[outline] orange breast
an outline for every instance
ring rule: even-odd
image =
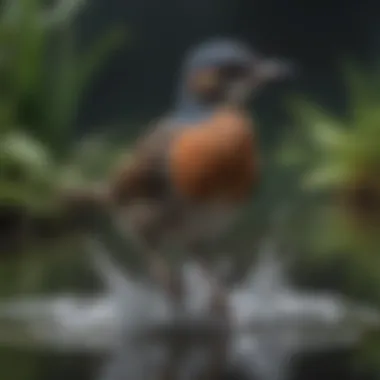
[[[178,192],[188,199],[196,201],[206,201],[218,198],[237,201],[246,199],[249,195],[257,176],[257,165],[254,135],[250,119],[244,115],[228,110],[222,110],[211,119],[195,127],[187,128],[174,140],[169,155],[170,174],[172,182]]]

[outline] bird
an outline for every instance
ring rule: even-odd
[[[122,228],[137,239],[145,251],[157,256],[162,256],[164,251],[173,247],[186,252],[192,257],[205,264],[208,259],[207,251],[238,219],[240,214],[251,198],[260,181],[260,157],[257,127],[247,108],[249,98],[270,82],[288,77],[291,72],[290,65],[281,60],[261,57],[243,42],[229,38],[217,38],[203,42],[189,50],[183,62],[174,104],[165,116],[153,122],[134,144],[128,156],[114,172],[105,190],[107,200],[113,209]]]
[[[290,66],[279,60],[259,57],[248,45],[230,38],[219,38],[206,41],[189,50],[183,61],[174,103],[165,116],[152,122],[141,135],[111,175],[105,187],[101,189],[100,196],[109,207],[120,228],[139,245],[141,253],[147,258],[153,276],[172,300],[174,316],[187,306],[183,296],[187,292],[181,281],[181,273],[171,271],[165,259],[167,251],[183,252],[195,260],[204,271],[208,280],[215,280],[209,257],[211,248],[232,226],[253,196],[260,182],[260,155],[257,125],[248,109],[249,99],[269,82],[290,76]],[[125,358],[131,355],[127,341],[102,373],[101,379],[113,379],[127,373]],[[210,313],[228,318],[228,310],[224,310],[225,292],[216,279],[211,285]],[[224,362],[223,343],[218,340],[217,346],[208,348],[201,356],[210,355],[206,363],[188,363],[203,374],[211,364]],[[178,364],[188,359],[186,346],[184,351],[175,345],[168,352],[174,355],[174,363],[170,359],[160,366],[176,373]],[[152,359],[147,352],[142,358],[133,360],[134,365],[139,359],[144,368]]]

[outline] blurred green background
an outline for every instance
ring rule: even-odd
[[[266,233],[272,212],[285,204],[290,210],[282,238],[294,255],[292,273],[296,283],[305,287],[337,290],[359,301],[367,301],[380,307],[380,106],[380,78],[377,67],[380,32],[376,19],[380,6],[374,2],[344,1],[256,0],[168,0],[159,2],[150,0],[60,0],[5,0],[1,3],[0,34],[0,258],[0,294],[4,296],[66,291],[95,291],[98,285],[87,264],[76,233],[69,228],[59,200],[64,187],[89,186],[105,178],[110,167],[149,120],[167,110],[173,97],[179,63],[187,48],[210,36],[227,35],[245,39],[262,53],[291,59],[299,65],[299,75],[294,82],[270,87],[255,102],[253,108],[256,114],[264,165],[264,177],[245,219],[231,238],[231,249],[247,253],[246,246]],[[0,351],[0,373],[4,378],[26,380],[59,378],[88,379],[96,368],[97,358],[81,355],[60,355],[3,347]],[[375,379],[380,368],[380,340],[372,336],[362,346],[347,352],[323,353],[300,359],[294,375],[296,379]]]

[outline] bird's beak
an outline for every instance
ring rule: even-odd
[[[260,59],[262,60],[256,61],[252,64],[252,69],[248,75],[244,80],[232,83],[227,94],[228,101],[237,104],[242,103],[262,89],[267,83],[294,78],[293,77],[297,74],[293,64],[277,59]]]
[[[271,82],[293,78],[295,75],[295,68],[293,64],[277,59],[264,59],[255,63],[253,69],[253,81],[255,85],[260,85],[265,84]]]

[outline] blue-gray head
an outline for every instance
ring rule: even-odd
[[[244,103],[255,90],[268,82],[286,77],[290,72],[289,66],[277,60],[263,59],[256,54],[246,45],[238,41],[230,39],[215,39],[203,43],[190,51],[185,59],[182,69],[175,112],[193,118],[209,113],[223,102],[229,102]]]

